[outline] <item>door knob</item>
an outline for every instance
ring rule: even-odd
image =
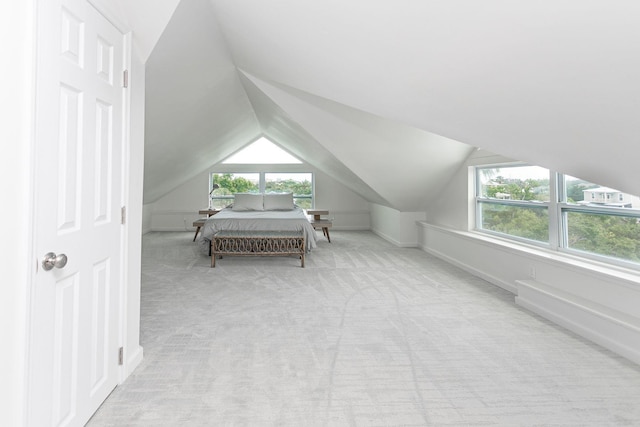
[[[52,252],[46,254],[42,262],[42,266],[45,271],[48,271],[54,268],[63,268],[67,263],[67,256],[64,254],[57,255]]]

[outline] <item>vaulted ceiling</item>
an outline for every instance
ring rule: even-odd
[[[166,26],[151,49],[153,35],[136,39],[150,53],[146,62],[145,201],[150,203],[220,161],[262,134],[369,200],[406,212],[426,208],[415,194],[436,195],[477,146],[510,158],[548,167],[627,192],[639,194],[638,146],[640,102],[640,3],[635,1],[553,0],[514,2],[495,0],[349,0],[313,2],[304,0],[159,0]],[[150,32],[158,35],[157,22]]]

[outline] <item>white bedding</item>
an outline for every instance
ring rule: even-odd
[[[306,243],[307,252],[317,246],[317,238],[315,230],[307,218],[303,209],[296,207],[295,209],[283,211],[270,210],[266,211],[234,211],[230,208],[225,208],[215,215],[208,218],[204,225],[200,240],[207,253],[211,238],[216,232],[223,230],[252,230],[275,231],[303,231]]]

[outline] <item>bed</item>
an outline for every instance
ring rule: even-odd
[[[316,247],[317,243],[316,232],[307,217],[303,209],[294,205],[291,193],[248,194],[236,194],[232,205],[223,209],[215,215],[205,221],[200,239],[203,249],[208,252],[213,235],[220,231],[294,231],[303,233],[307,252]]]

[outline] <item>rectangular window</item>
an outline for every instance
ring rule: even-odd
[[[476,191],[477,209],[476,227],[480,230],[501,234],[542,243],[549,243],[549,230],[548,207],[550,196],[550,178],[549,171],[541,167],[517,165],[517,166],[483,167],[476,168],[476,177],[477,187]]]
[[[480,202],[480,215],[481,219],[480,229],[532,240],[545,243],[549,241],[548,212],[547,207],[531,206],[507,205],[495,203],[490,203]]]
[[[609,262],[640,268],[640,198],[617,190],[605,187],[567,175],[559,174],[534,166],[512,165],[502,165],[489,167],[476,167],[476,230],[543,245],[556,249]]]
[[[308,209],[313,207],[314,196],[313,173],[304,172],[296,173],[255,172],[247,173],[214,173],[210,174],[210,208],[222,209],[232,203],[235,193],[246,193],[291,192],[294,196],[294,203],[304,209]]]
[[[219,209],[223,208],[233,202],[233,194],[238,193],[260,193],[260,173],[212,173],[210,179],[210,208]]]
[[[308,209],[312,208],[313,202],[313,179],[311,173],[265,173],[265,193],[272,192],[280,192],[293,193],[294,197],[294,203],[304,209]]]
[[[636,216],[625,216],[566,209],[564,213],[567,230],[566,248],[634,262],[640,262],[640,218]]]
[[[563,240],[560,246],[564,249],[636,263],[640,262],[640,198],[617,190],[602,186],[567,175],[561,175],[562,189],[558,205],[560,213]]]

